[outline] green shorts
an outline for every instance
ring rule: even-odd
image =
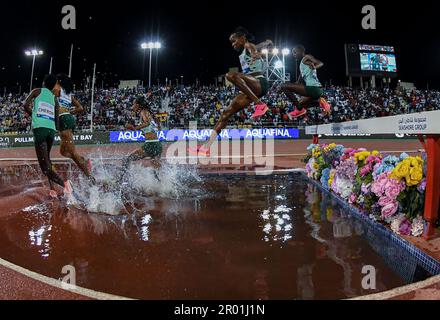
[[[306,86],[305,89],[308,97],[311,97],[312,99],[317,100],[323,95],[323,91],[322,87],[310,86]]]
[[[258,95],[258,98],[260,98],[264,96],[268,93],[269,89],[269,84],[268,80],[264,77],[260,77],[256,78],[260,81],[261,89],[262,91],[260,95]]]
[[[156,141],[148,142],[148,141],[143,144],[142,148],[146,155],[147,156],[151,158],[157,158],[161,156],[163,148],[161,142]]]
[[[63,114],[65,115],[61,115],[59,119],[59,131],[72,130],[72,133],[75,129],[76,123],[75,117],[73,115],[69,114]]]
[[[35,128],[34,130],[33,128],[34,141],[34,145],[38,145],[45,142],[52,144],[55,138],[56,131],[48,128]]]

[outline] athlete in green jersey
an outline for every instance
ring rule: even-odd
[[[261,117],[268,111],[268,106],[260,99],[268,93],[269,89],[269,84],[266,78],[266,64],[261,55],[259,50],[272,45],[272,41],[268,40],[255,46],[252,42],[253,37],[246,29],[239,27],[231,34],[229,39],[234,49],[242,54],[239,56],[242,72],[231,71],[226,74],[226,79],[238,88],[240,92],[221,115],[207,143],[196,148],[188,148],[189,154],[196,154],[206,156],[210,155],[210,148],[221,132],[227,125],[230,117],[244,109],[253,103],[255,104],[255,111],[251,118],[254,119]]]
[[[295,104],[296,108],[293,112],[289,113],[289,117],[296,118],[306,114],[306,109],[313,101],[318,101],[321,108],[323,108],[326,113],[330,113],[330,106],[326,100],[322,97],[323,93],[322,86],[317,77],[317,69],[321,68],[324,64],[309,54],[306,54],[304,46],[300,45],[295,47],[293,52],[295,59],[301,60],[300,65],[300,79],[295,83],[286,83],[281,86],[282,90],[291,101]],[[302,96],[302,98],[298,101],[295,94]]]
[[[59,105],[52,91],[56,83],[56,77],[53,75],[47,75],[44,79],[43,88],[34,89],[26,99],[23,105],[24,110],[32,117],[32,127],[34,138],[34,143],[38,161],[43,174],[47,176],[50,184],[50,196],[57,197],[53,182],[63,187],[66,194],[71,194],[72,190],[70,181],[64,181],[53,169],[50,157],[50,153],[54,140],[56,131],[58,126],[59,110]]]
[[[84,109],[78,100],[73,96],[73,84],[71,78],[64,74],[57,74],[57,83],[54,89],[54,92],[58,100],[60,106],[59,129],[61,141],[60,152],[62,156],[72,159],[84,174],[84,175],[88,177],[90,181],[94,182],[94,179],[91,175],[91,161],[87,160],[78,153],[75,147],[73,136],[73,133],[75,129],[75,115],[82,113]]]
[[[162,154],[163,147],[158,137],[158,131],[161,129],[158,121],[154,119],[154,114],[147,105],[147,103],[143,97],[135,99],[133,107],[133,111],[140,114],[140,121],[139,125],[135,126],[131,124],[126,125],[126,130],[136,131],[141,130],[145,137],[145,142],[141,148],[135,151],[122,160],[122,171],[118,180],[120,182],[127,171],[131,162],[143,159],[149,157],[152,165],[155,169],[159,169],[161,167],[161,163],[160,159]],[[159,180],[156,172],[155,171],[156,178]]]

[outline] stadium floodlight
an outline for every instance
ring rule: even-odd
[[[152,59],[152,50],[155,49],[160,49],[161,47],[161,43],[157,41],[158,42],[153,42],[151,41],[147,43],[145,42],[141,44],[141,48],[145,50],[148,49],[149,49],[150,52],[148,53],[150,54],[149,61],[149,87],[151,87],[151,77]]]
[[[284,48],[282,51],[282,53],[285,57],[285,55],[289,55],[290,54],[290,50],[288,48]]]
[[[283,62],[281,60],[277,60],[274,65],[275,69],[282,69],[284,66]]]
[[[279,49],[277,48],[273,48],[272,51],[273,56],[274,55],[278,55],[279,53]]]
[[[43,55],[43,51],[41,50],[34,49],[30,50],[26,50],[25,53],[26,56],[32,56],[33,58],[31,75],[30,86],[30,91],[28,92],[32,91],[33,81],[34,72],[35,62],[37,56]]]
[[[261,53],[265,55],[268,55],[269,52],[268,49],[264,48],[266,49],[262,49]]]

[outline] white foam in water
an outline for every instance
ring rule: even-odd
[[[91,186],[81,174],[79,180],[73,182],[73,187],[75,192],[82,199],[78,199],[83,203],[83,208],[90,212],[98,212],[113,215],[125,214],[129,211],[124,207],[128,203],[133,204],[136,199],[136,202],[143,201],[146,206],[149,201],[149,197],[158,196],[164,198],[178,199],[187,196],[192,196],[200,194],[200,188],[194,188],[190,185],[195,182],[197,187],[202,181],[197,172],[195,167],[182,166],[165,164],[157,172],[160,181],[157,180],[154,169],[150,167],[146,167],[139,163],[132,163],[123,180],[124,183],[117,185],[117,180],[120,173],[120,166],[116,165],[104,165],[101,155],[93,164],[93,170],[92,174],[95,178],[97,182],[97,186]],[[101,186],[105,183],[112,185],[111,189],[106,193]]]

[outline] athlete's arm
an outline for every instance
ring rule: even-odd
[[[146,127],[150,124],[150,120],[148,116],[143,112],[141,112],[141,121],[142,121],[140,125],[136,126],[130,124],[126,125],[126,129],[134,131],[137,131],[142,129]]]
[[[32,115],[32,109],[31,105],[33,100],[41,93],[41,89],[37,89],[39,88],[35,89],[29,94],[25,100],[25,101],[22,106],[26,112],[27,113],[30,115]]]
[[[261,43],[260,43],[255,46],[257,50],[259,50],[269,47],[273,46],[273,44],[272,40],[269,39],[265,41]]]
[[[84,109],[80,102],[74,97],[72,97],[72,104],[73,104],[75,108],[71,113],[72,114],[79,114],[84,112]]]
[[[60,107],[58,101],[58,100],[55,96],[54,100],[55,106],[55,125],[57,132],[59,129],[59,111]]]
[[[250,54],[253,59],[257,59],[261,58],[261,54],[259,52],[257,48],[254,44],[247,42],[245,45],[245,49],[247,49],[248,50]]]
[[[318,69],[324,66],[324,63],[319,60],[315,58],[311,55],[307,55],[306,54],[304,63],[308,64],[310,66],[314,69]]]

